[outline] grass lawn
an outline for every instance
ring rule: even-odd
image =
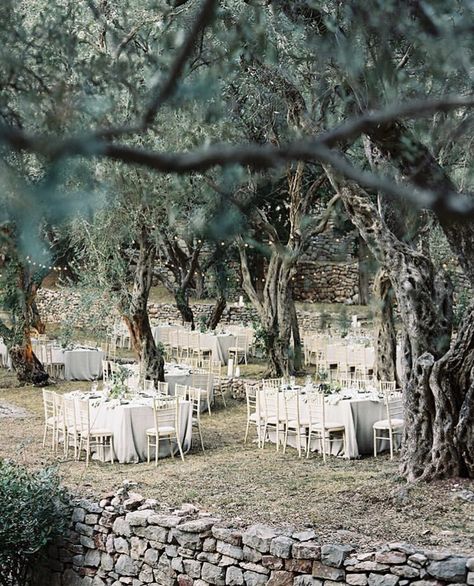
[[[183,462],[169,458],[160,461],[158,468],[145,463],[130,465],[93,463],[87,470],[84,463],[55,456],[41,445],[43,424],[41,390],[29,387],[18,388],[12,375],[0,369],[0,404],[14,405],[25,410],[22,417],[0,417],[0,458],[10,458],[32,467],[48,464],[56,464],[66,485],[83,495],[100,495],[116,489],[125,478],[138,482],[138,492],[171,506],[189,502],[238,523],[246,524],[258,521],[298,527],[312,526],[324,542],[346,542],[363,545],[403,540],[424,546],[443,547],[472,554],[474,547],[474,503],[459,498],[463,491],[474,491],[474,482],[465,480],[437,482],[429,485],[408,485],[397,475],[397,461],[391,462],[385,457],[348,461],[331,457],[325,466],[319,456],[298,460],[295,450],[289,449],[285,456],[271,445],[260,451],[255,444],[243,445],[245,410],[243,403],[229,401],[229,405],[203,417],[203,432],[206,449],[205,454],[195,445]],[[63,392],[89,387],[90,383],[67,382],[57,386],[56,390]]]

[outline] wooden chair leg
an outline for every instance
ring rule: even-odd
[[[200,439],[202,451],[204,452],[205,451],[203,439],[201,431],[200,423],[198,423],[198,431]]]

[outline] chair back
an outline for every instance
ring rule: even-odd
[[[179,407],[179,397],[160,397],[153,400],[153,405],[155,428],[158,434],[163,428],[173,427],[178,435]]]
[[[248,416],[257,411],[258,407],[258,394],[259,392],[256,386],[251,386],[245,382],[245,392],[246,396],[247,414]]]
[[[282,386],[283,382],[283,378],[271,378],[269,379],[263,379],[262,382],[262,388],[271,388],[278,389]]]
[[[146,392],[154,393],[156,390],[155,384],[154,380],[146,379],[144,379],[143,382],[143,390]]]
[[[155,383],[155,387],[158,394],[159,395],[168,396],[169,394],[169,383],[160,381],[157,383]]]
[[[76,402],[77,408],[77,413],[76,415],[79,432],[83,435],[88,435],[90,431],[90,409],[89,400],[85,399],[82,399]]]
[[[211,377],[209,372],[202,371],[204,372],[193,372],[191,376],[191,387],[198,388],[209,392],[210,385],[210,381]]]
[[[285,418],[286,422],[296,422],[297,428],[301,427],[301,419],[300,415],[301,411],[301,392],[297,389],[289,389],[284,391],[283,392],[284,404]]]
[[[235,347],[236,347],[240,350],[247,352],[248,348],[248,337],[246,333],[239,332],[235,337],[236,337]]]
[[[175,384],[174,391],[175,396],[181,398],[181,399],[185,399],[187,398],[188,390],[188,386],[180,384]]]
[[[316,390],[311,390],[306,393],[306,400],[308,408],[310,422],[312,427],[317,426],[321,426],[323,429],[325,425],[325,403],[324,394]]]
[[[222,372],[223,368],[221,363],[218,361],[213,360],[209,360],[209,370],[213,376],[215,381],[216,379],[217,381],[222,379]]]
[[[64,416],[64,420],[66,428],[72,430],[77,431],[77,423],[76,404],[74,398],[63,396]]]
[[[201,404],[202,390],[198,388],[187,387],[187,396],[192,405],[192,413],[194,418],[200,420],[201,410]]]
[[[275,417],[278,421],[280,418],[280,393],[277,388],[269,387],[263,387],[261,392],[263,417],[266,419]]]
[[[404,416],[403,405],[402,393],[399,391],[386,389],[384,392],[384,397],[386,408],[388,422],[390,429],[392,426],[392,420],[399,419],[403,420]]]
[[[108,383],[110,378],[110,364],[108,360],[102,360],[102,375],[103,381],[104,383]]]
[[[58,393],[54,393],[54,400],[55,414],[57,418],[61,418],[64,423],[64,396]]]
[[[55,398],[56,392],[44,389],[43,390],[43,403],[45,420],[49,419],[56,416],[55,402]]]

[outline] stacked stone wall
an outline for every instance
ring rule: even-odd
[[[37,299],[40,314],[46,323],[59,324],[66,321],[73,327],[95,329],[100,325],[104,329],[111,326],[119,317],[112,304],[108,313],[104,314],[102,301],[96,304],[92,302],[86,306],[81,298],[81,294],[71,289],[64,288],[56,290],[44,289],[39,291]],[[229,304],[222,317],[221,325],[252,325],[259,322],[257,313],[249,304],[239,307],[234,304]],[[155,325],[166,323],[181,323],[181,316],[173,303],[149,303],[148,307],[151,323]],[[327,319],[337,328],[338,314],[328,314],[324,316],[319,312],[297,309],[299,323],[301,331],[311,331],[320,330]],[[213,305],[209,303],[194,303],[192,307],[198,328],[202,319],[206,321],[212,311]]]
[[[298,530],[284,529],[258,524],[247,527],[235,527],[188,504],[175,511],[159,509],[155,501],[144,499],[138,494],[122,489],[119,494],[105,498],[98,503],[87,500],[77,501],[72,515],[71,530],[61,543],[49,548],[49,560],[43,573],[42,582],[44,586],[208,586],[242,585],[255,586],[336,586],[344,584],[355,586],[440,586],[446,584],[474,584],[474,557],[422,550],[404,543],[392,543],[374,550],[358,551],[349,544],[321,544],[312,529]]]

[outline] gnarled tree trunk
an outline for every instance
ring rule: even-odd
[[[290,310],[291,320],[291,329],[293,341],[294,361],[294,369],[298,372],[302,370],[303,364],[303,354],[301,337],[299,327],[298,318],[296,310],[296,306],[293,297],[291,299],[291,306]]]
[[[11,360],[12,366],[16,373],[18,381],[23,384],[32,384],[35,386],[46,386],[50,383],[48,374],[39,360],[34,353],[32,347],[30,340],[22,345],[14,345],[9,348],[9,353]]]
[[[215,330],[220,322],[224,311],[225,311],[227,303],[226,296],[221,295],[217,297],[214,305],[208,320],[207,324],[208,330]]]
[[[359,304],[362,305],[367,305],[369,302],[369,291],[370,273],[369,268],[370,262],[368,258],[369,250],[363,238],[359,237],[357,246],[358,258],[358,268],[359,284],[358,288]]]
[[[193,311],[189,304],[189,295],[187,291],[180,288],[174,292],[177,309],[180,313],[182,318],[183,324],[189,323],[191,327],[191,330],[195,330],[195,326],[194,315]]]
[[[36,386],[45,386],[49,384],[49,376],[43,365],[36,356],[33,351],[30,332],[32,325],[32,318],[33,314],[32,307],[36,298],[37,285],[28,268],[19,264],[16,271],[17,281],[17,287],[16,294],[11,299],[12,306],[8,308],[13,316],[10,328],[1,322],[0,333],[4,339],[10,354],[12,366],[16,373],[18,380],[21,384],[32,384]]]
[[[378,305],[375,326],[375,358],[374,373],[377,380],[396,381],[399,385],[396,365],[397,361],[397,344],[393,310],[394,294],[391,282],[385,269],[381,268],[377,273],[374,284],[374,292]]]
[[[472,404],[473,389],[472,378],[474,363],[474,313],[472,309],[466,316],[456,341],[450,350],[452,318],[452,286],[445,272],[436,272],[431,261],[396,238],[387,228],[367,194],[354,184],[346,182],[340,193],[349,214],[379,261],[386,269],[394,288],[404,328],[403,352],[402,356],[405,432],[400,471],[410,480],[425,480],[462,475],[474,476],[473,456],[474,448],[474,416]]]
[[[120,301],[120,310],[124,320],[128,327],[130,333],[132,345],[141,364],[141,371],[146,378],[157,382],[164,381],[164,360],[160,348],[156,345],[152,334],[147,307],[153,276],[153,269],[155,258],[155,246],[149,241],[145,227],[143,228],[138,241],[139,247],[139,255],[136,266],[133,287],[129,298]]]

